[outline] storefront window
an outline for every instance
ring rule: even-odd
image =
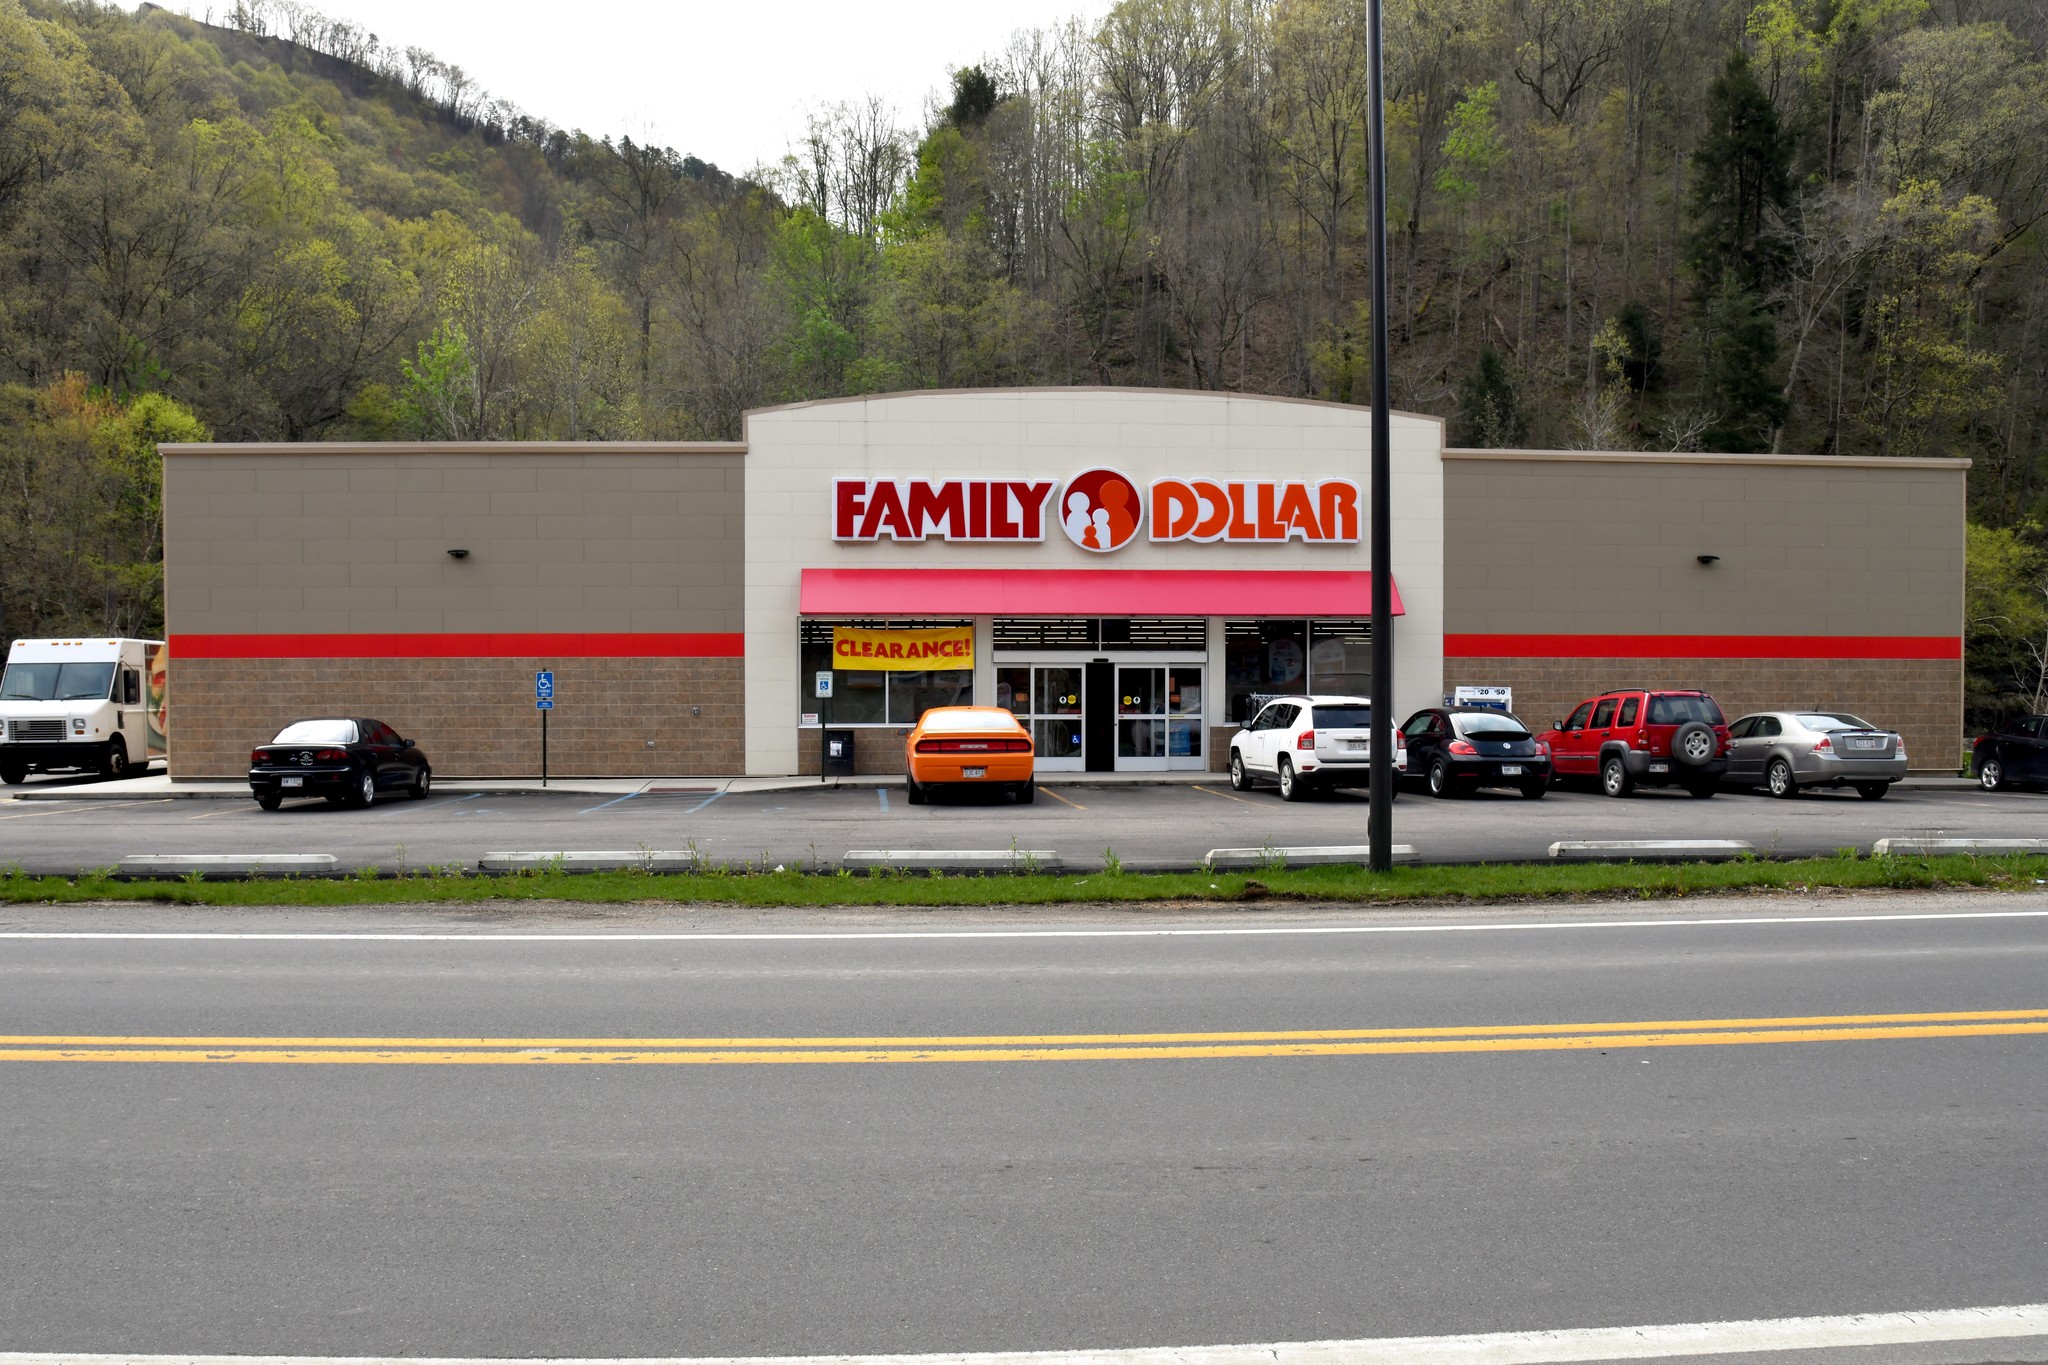
[[[862,621],[804,621],[801,626],[798,712],[802,717],[817,716],[819,723],[837,726],[860,725],[892,725],[908,727],[933,706],[965,705],[974,702],[972,669],[903,671],[832,669],[831,629],[834,624],[873,628],[914,629],[961,625],[965,622]],[[830,699],[816,697],[816,675],[829,668],[832,674]]]
[[[1365,694],[1371,683],[1370,622],[1356,619],[1303,620],[1291,618],[1229,619],[1225,623],[1224,713],[1215,719],[1231,724],[1244,724],[1255,698],[1297,692]]]

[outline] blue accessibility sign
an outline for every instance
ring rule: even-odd
[[[537,671],[535,679],[535,692],[537,709],[552,709],[554,694],[554,672],[550,671]]]

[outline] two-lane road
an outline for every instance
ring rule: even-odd
[[[1076,1348],[1306,1340],[2027,1304],[2048,1295],[2048,896],[1747,900],[1659,909],[1372,920],[1315,914],[775,916],[658,910],[224,912],[145,908],[6,911],[0,966],[0,1350],[447,1355],[693,1355]]]

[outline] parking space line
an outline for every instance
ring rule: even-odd
[[[89,802],[89,808],[94,810],[127,807],[144,804],[168,804],[175,798],[157,798],[110,802]],[[0,816],[0,820],[14,820],[46,816],[65,813],[81,813],[81,807],[87,803],[80,803],[80,807],[68,804],[53,810],[29,812],[21,814]]]
[[[1064,796],[1052,788],[1041,786],[1037,789],[1044,794],[1077,810],[1086,810],[1087,807]]]
[[[576,812],[580,814],[586,814],[595,812],[635,798],[642,793],[638,791],[634,791],[592,807]]]
[[[1221,798],[1238,802],[1242,804],[1259,804],[1233,794],[1219,791],[1198,784],[1192,786],[1192,790]]]
[[[703,801],[687,810],[683,814],[694,814],[704,809],[724,795],[725,791],[718,791],[713,793]]]
[[[221,808],[198,815],[186,817],[190,820],[199,820],[217,817],[224,814],[239,812],[246,813],[249,808],[242,806],[238,801],[228,800],[221,803]]]
[[[888,789],[884,787],[877,787],[876,791],[881,812],[886,814],[890,808]]]

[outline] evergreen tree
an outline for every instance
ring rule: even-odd
[[[1774,373],[1779,353],[1776,319],[1751,294],[1741,290],[1730,277],[1707,306],[1703,385],[1707,406],[1716,416],[1704,439],[1708,449],[1726,452],[1753,452],[1769,450],[1772,432],[1784,423],[1788,406]]]
[[[1508,448],[1516,446],[1524,439],[1525,427],[1515,386],[1504,359],[1494,347],[1486,345],[1481,348],[1476,367],[1460,385],[1459,438],[1464,445],[1473,448]]]
[[[1690,202],[1693,225],[1687,241],[1687,262],[1694,271],[1702,300],[1714,296],[1729,276],[1742,291],[1763,294],[1782,279],[1790,257],[1770,231],[1770,212],[1785,210],[1789,200],[1789,174],[1794,142],[1740,49],[1730,54],[1721,74],[1708,87],[1706,129],[1692,157],[1693,179]]]

